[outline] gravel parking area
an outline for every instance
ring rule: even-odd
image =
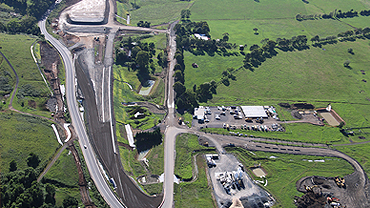
[[[211,114],[206,114],[205,122],[204,123],[200,123],[196,120],[198,119],[193,119],[192,125],[194,125],[192,127],[196,129],[207,128],[223,128],[223,124],[229,124],[230,127],[235,126],[235,128],[241,128],[241,125],[253,126],[256,125],[260,125],[262,124],[256,122],[256,118],[251,121],[248,121],[250,122],[245,121],[245,117],[240,107],[236,107],[236,109],[231,109],[228,106],[224,112],[221,107],[209,107]],[[278,124],[283,122],[270,117],[269,117],[265,119],[262,125],[266,125],[267,127],[271,127],[273,123],[274,124]],[[235,114],[236,116],[235,110],[239,113],[240,118],[234,118]],[[217,116],[220,119],[216,119]]]

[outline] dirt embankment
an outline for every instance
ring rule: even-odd
[[[62,95],[60,88],[60,83],[59,74],[60,74],[58,66],[62,63],[61,62],[58,52],[51,46],[45,42],[41,42],[40,49],[42,69],[46,77],[51,89],[53,92],[53,96],[49,99],[47,103],[47,107],[50,111],[55,113],[54,116],[55,121],[61,123],[65,123],[64,114],[64,105]]]
[[[79,178],[79,183],[78,183],[80,188],[81,198],[82,201],[86,208],[96,208],[90,197],[88,189],[86,180],[85,179],[81,165],[81,162],[76,149],[72,142],[71,145],[69,147],[70,151],[71,151],[73,156],[78,170]]]

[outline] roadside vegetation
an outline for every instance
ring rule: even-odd
[[[194,171],[193,162],[193,156],[197,154],[203,155],[206,152],[214,150],[214,148],[204,147],[206,146],[199,145],[198,138],[199,137],[193,134],[182,134],[176,137],[176,150],[175,171],[175,175],[182,180],[189,181],[194,178],[193,177],[193,169]]]
[[[330,157],[309,156],[303,155],[292,155],[276,153],[270,153],[257,151],[251,152],[241,148],[232,148],[228,147],[224,149],[233,154],[241,161],[249,175],[256,180],[262,180],[253,174],[250,168],[261,165],[267,172],[266,178],[269,184],[265,187],[274,197],[278,203],[276,207],[292,208],[296,207],[293,202],[295,196],[300,196],[304,195],[296,190],[296,181],[303,177],[315,175],[326,177],[344,176],[350,174],[354,171],[352,166],[349,163],[342,159]],[[317,160],[323,160],[326,162],[317,162]]]

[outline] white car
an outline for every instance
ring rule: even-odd
[[[217,114],[216,113],[215,118],[216,120],[220,120],[220,116]]]

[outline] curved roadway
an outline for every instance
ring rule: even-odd
[[[82,152],[84,156],[88,169],[93,180],[97,188],[102,196],[108,204],[112,207],[117,208],[124,207],[115,196],[111,189],[108,185],[100,171],[95,155],[89,141],[85,128],[84,124],[80,116],[75,95],[75,86],[74,79],[75,77],[73,67],[72,59],[70,51],[62,44],[48,33],[45,27],[46,18],[45,18],[39,22],[39,26],[42,34],[44,34],[46,40],[48,40],[58,51],[62,57],[65,68],[66,74],[66,94],[68,109],[70,113],[73,125],[75,129],[79,139],[79,143],[81,147],[86,145],[86,149],[82,148]]]

